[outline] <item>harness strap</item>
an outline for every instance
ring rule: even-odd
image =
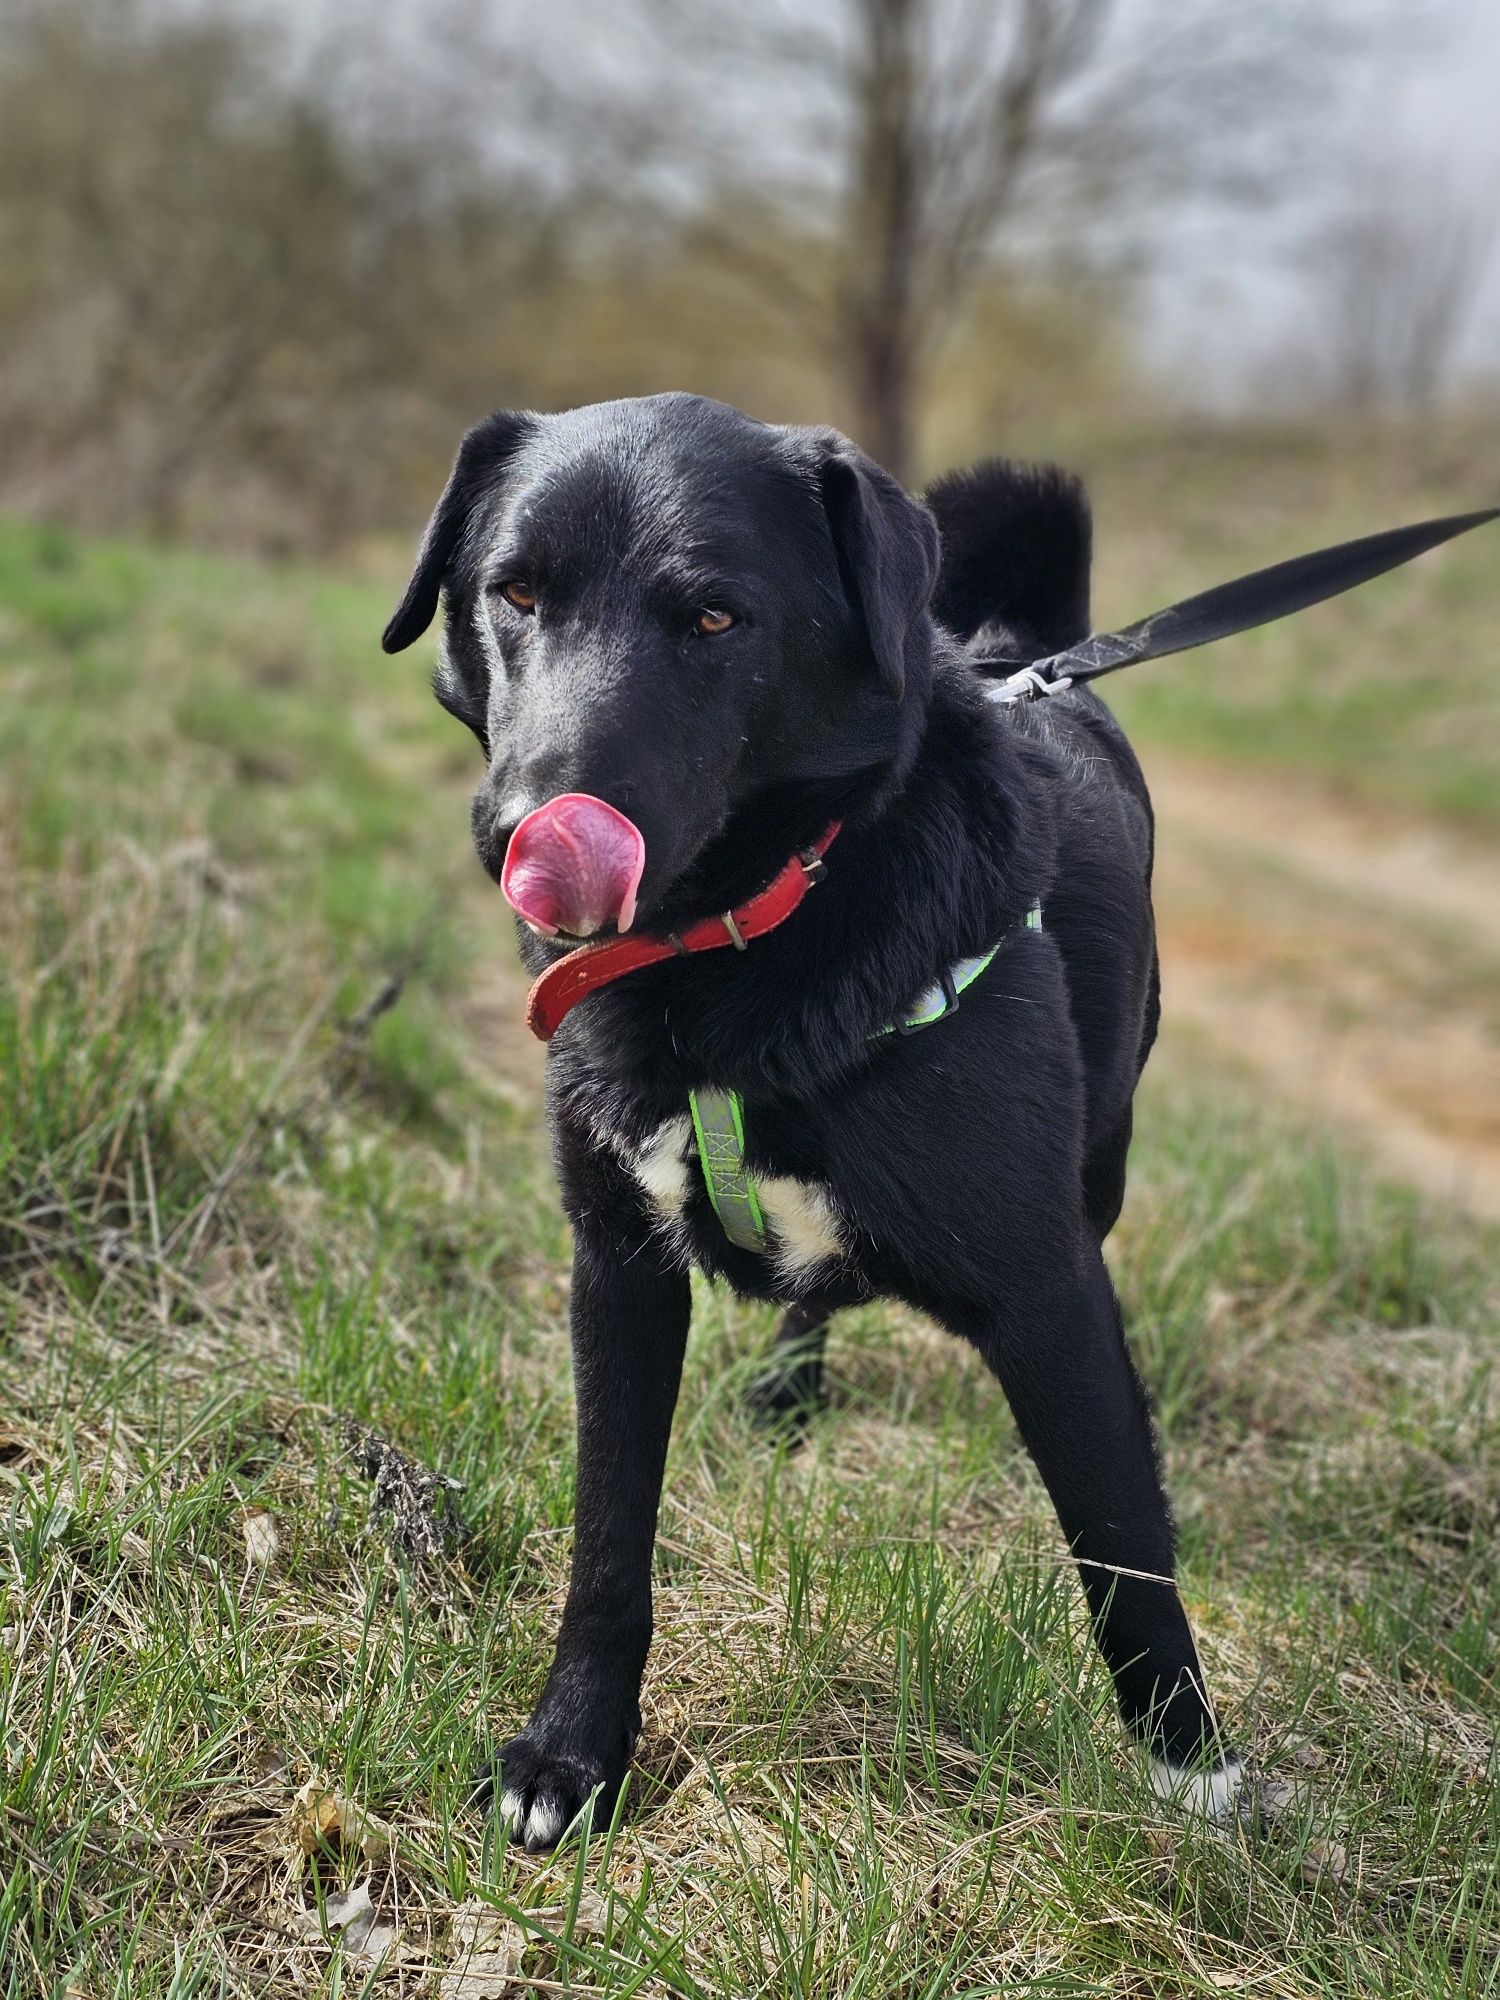
[[[957,1010],[959,997],[987,969],[1010,934],[1006,933],[986,953],[959,960],[925,990],[913,1004],[911,1011],[901,1019],[875,1031],[874,1039],[894,1033],[906,1035],[941,1021]],[[1024,928],[1040,930],[1042,926],[1041,902],[1034,901],[1024,919]]]
[[[742,1097],[735,1091],[706,1088],[689,1092],[689,1105],[706,1190],[715,1214],[730,1242],[745,1250],[763,1254],[767,1247],[767,1233],[756,1186],[746,1161]]]
[[[689,1092],[689,1107],[705,1189],[714,1212],[729,1241],[737,1247],[760,1255],[768,1250],[768,1232],[755,1180],[747,1162],[743,1097],[737,1091],[706,1087]],[[911,1034],[943,1020],[957,1010],[959,996],[981,976],[1014,931],[1006,932],[988,952],[957,961],[916,999],[907,1015],[873,1032],[871,1041],[893,1034]],[[1019,928],[1042,930],[1040,901],[1032,904]]]

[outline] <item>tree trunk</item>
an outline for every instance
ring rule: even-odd
[[[851,210],[850,265],[844,301],[841,351],[857,441],[900,480],[913,476],[920,331],[919,223],[920,147],[916,37],[921,15],[920,0],[859,0],[857,15],[858,48],[853,69],[853,158],[849,198]]]

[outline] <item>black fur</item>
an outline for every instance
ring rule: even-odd
[[[929,596],[963,636],[1003,627],[1032,651],[1068,642],[1086,623],[1088,515],[1077,486],[1059,474],[989,467],[935,488],[931,505],[947,536],[940,574],[933,516],[834,432],[775,429],[694,397],[660,397],[544,417],[499,416],[468,437],[386,645],[412,641],[443,585],[447,597],[446,701],[492,750],[473,810],[476,845],[492,875],[522,814],[563,790],[595,793],[631,815],[647,841],[639,923],[660,932],[743,900],[835,817],[843,821],[823,882],[786,924],[749,947],[653,965],[591,996],[569,1016],[548,1051],[548,1105],[558,1177],[575,1238],[572,1314],[579,1434],[574,1572],[552,1672],[531,1722],[498,1756],[521,1838],[546,1846],[598,1785],[608,1803],[627,1769],[649,1636],[651,1543],[688,1320],[690,1260],[750,1295],[785,1301],[815,1392],[818,1331],[830,1310],[881,1294],[905,1300],[975,1345],[1002,1383],[1073,1548],[1127,1725],[1141,1742],[1179,1766],[1218,1754],[1191,1638],[1172,1582],[1172,1535],[1143,1398],[1100,1249],[1123,1199],[1133,1091],[1156,1029],[1150,806],[1135,759],[1106,709],[1084,690],[1029,708],[996,709]],[[635,1171],[643,1148],[705,1083],[744,1093],[752,1168],[826,1190],[843,1248],[838,1259],[794,1270],[728,1243],[690,1163],[678,1221],[666,1221]],[[947,965],[1007,940],[953,1017],[922,1033],[873,1039]],[[704,604],[729,608],[740,622],[722,638],[695,637],[692,619]],[[497,595],[506,578],[525,580],[538,602],[529,617]],[[521,931],[523,958],[537,972],[562,948]],[[1046,911],[1040,934],[1022,923],[1034,897]]]
[[[929,489],[925,498],[939,525],[945,553],[932,607],[936,617],[964,641],[982,638],[999,649],[1001,627],[1013,643],[1014,657],[1027,661],[1060,651],[1088,634],[1092,528],[1090,510],[1082,486],[1074,476],[1053,465],[1022,465],[994,459],[945,475]]]

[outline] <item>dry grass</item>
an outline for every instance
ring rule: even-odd
[[[800,1454],[763,1441],[740,1407],[769,1318],[702,1293],[663,1512],[645,1738],[625,1809],[603,1837],[545,1860],[511,1854],[466,1807],[476,1746],[514,1726],[539,1688],[565,1577],[572,1484],[563,1233],[548,1184],[524,1060],[472,1030],[506,1018],[505,977],[464,957],[498,920],[453,893],[462,778],[418,685],[368,652],[380,606],[365,591],[172,559],[70,552],[69,591],[34,590],[8,609],[7,657],[37,705],[4,768],[10,826],[0,940],[11,974],[0,1020],[0,1995],[85,1995],[586,1993],[777,1996],[1489,1994],[1497,1981],[1496,1530],[1500,1509],[1490,1241],[1378,1189],[1176,1051],[1154,1083],[1117,1266],[1178,1493],[1187,1593],[1229,1725],[1292,1790],[1262,1838],[1221,1840],[1162,1816],[1123,1750],[1055,1532],[998,1396],[974,1361],[919,1323],[876,1309],[840,1323],[832,1359],[834,1407]],[[339,1430],[349,1417],[461,1486],[469,1539],[412,1565],[394,1554]],[[299,674],[264,676],[292,648]]]

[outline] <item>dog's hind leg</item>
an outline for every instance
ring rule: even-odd
[[[828,1316],[834,1305],[816,1297],[793,1304],[782,1316],[764,1369],[746,1391],[746,1401],[756,1422],[768,1428],[779,1426],[802,1427],[824,1406],[822,1382]]]
[[[1070,1274],[1053,1274],[1039,1294],[1017,1298],[1002,1319],[959,1327],[978,1345],[1006,1391],[1024,1440],[1046,1485],[1081,1573],[1096,1638],[1110,1671],[1126,1727],[1151,1758],[1157,1788],[1193,1800],[1219,1815],[1232,1810],[1240,1766],[1222,1745],[1174,1575],[1173,1530],[1159,1471],[1146,1398],[1125,1346],[1117,1302],[1101,1254],[1090,1243]]]

